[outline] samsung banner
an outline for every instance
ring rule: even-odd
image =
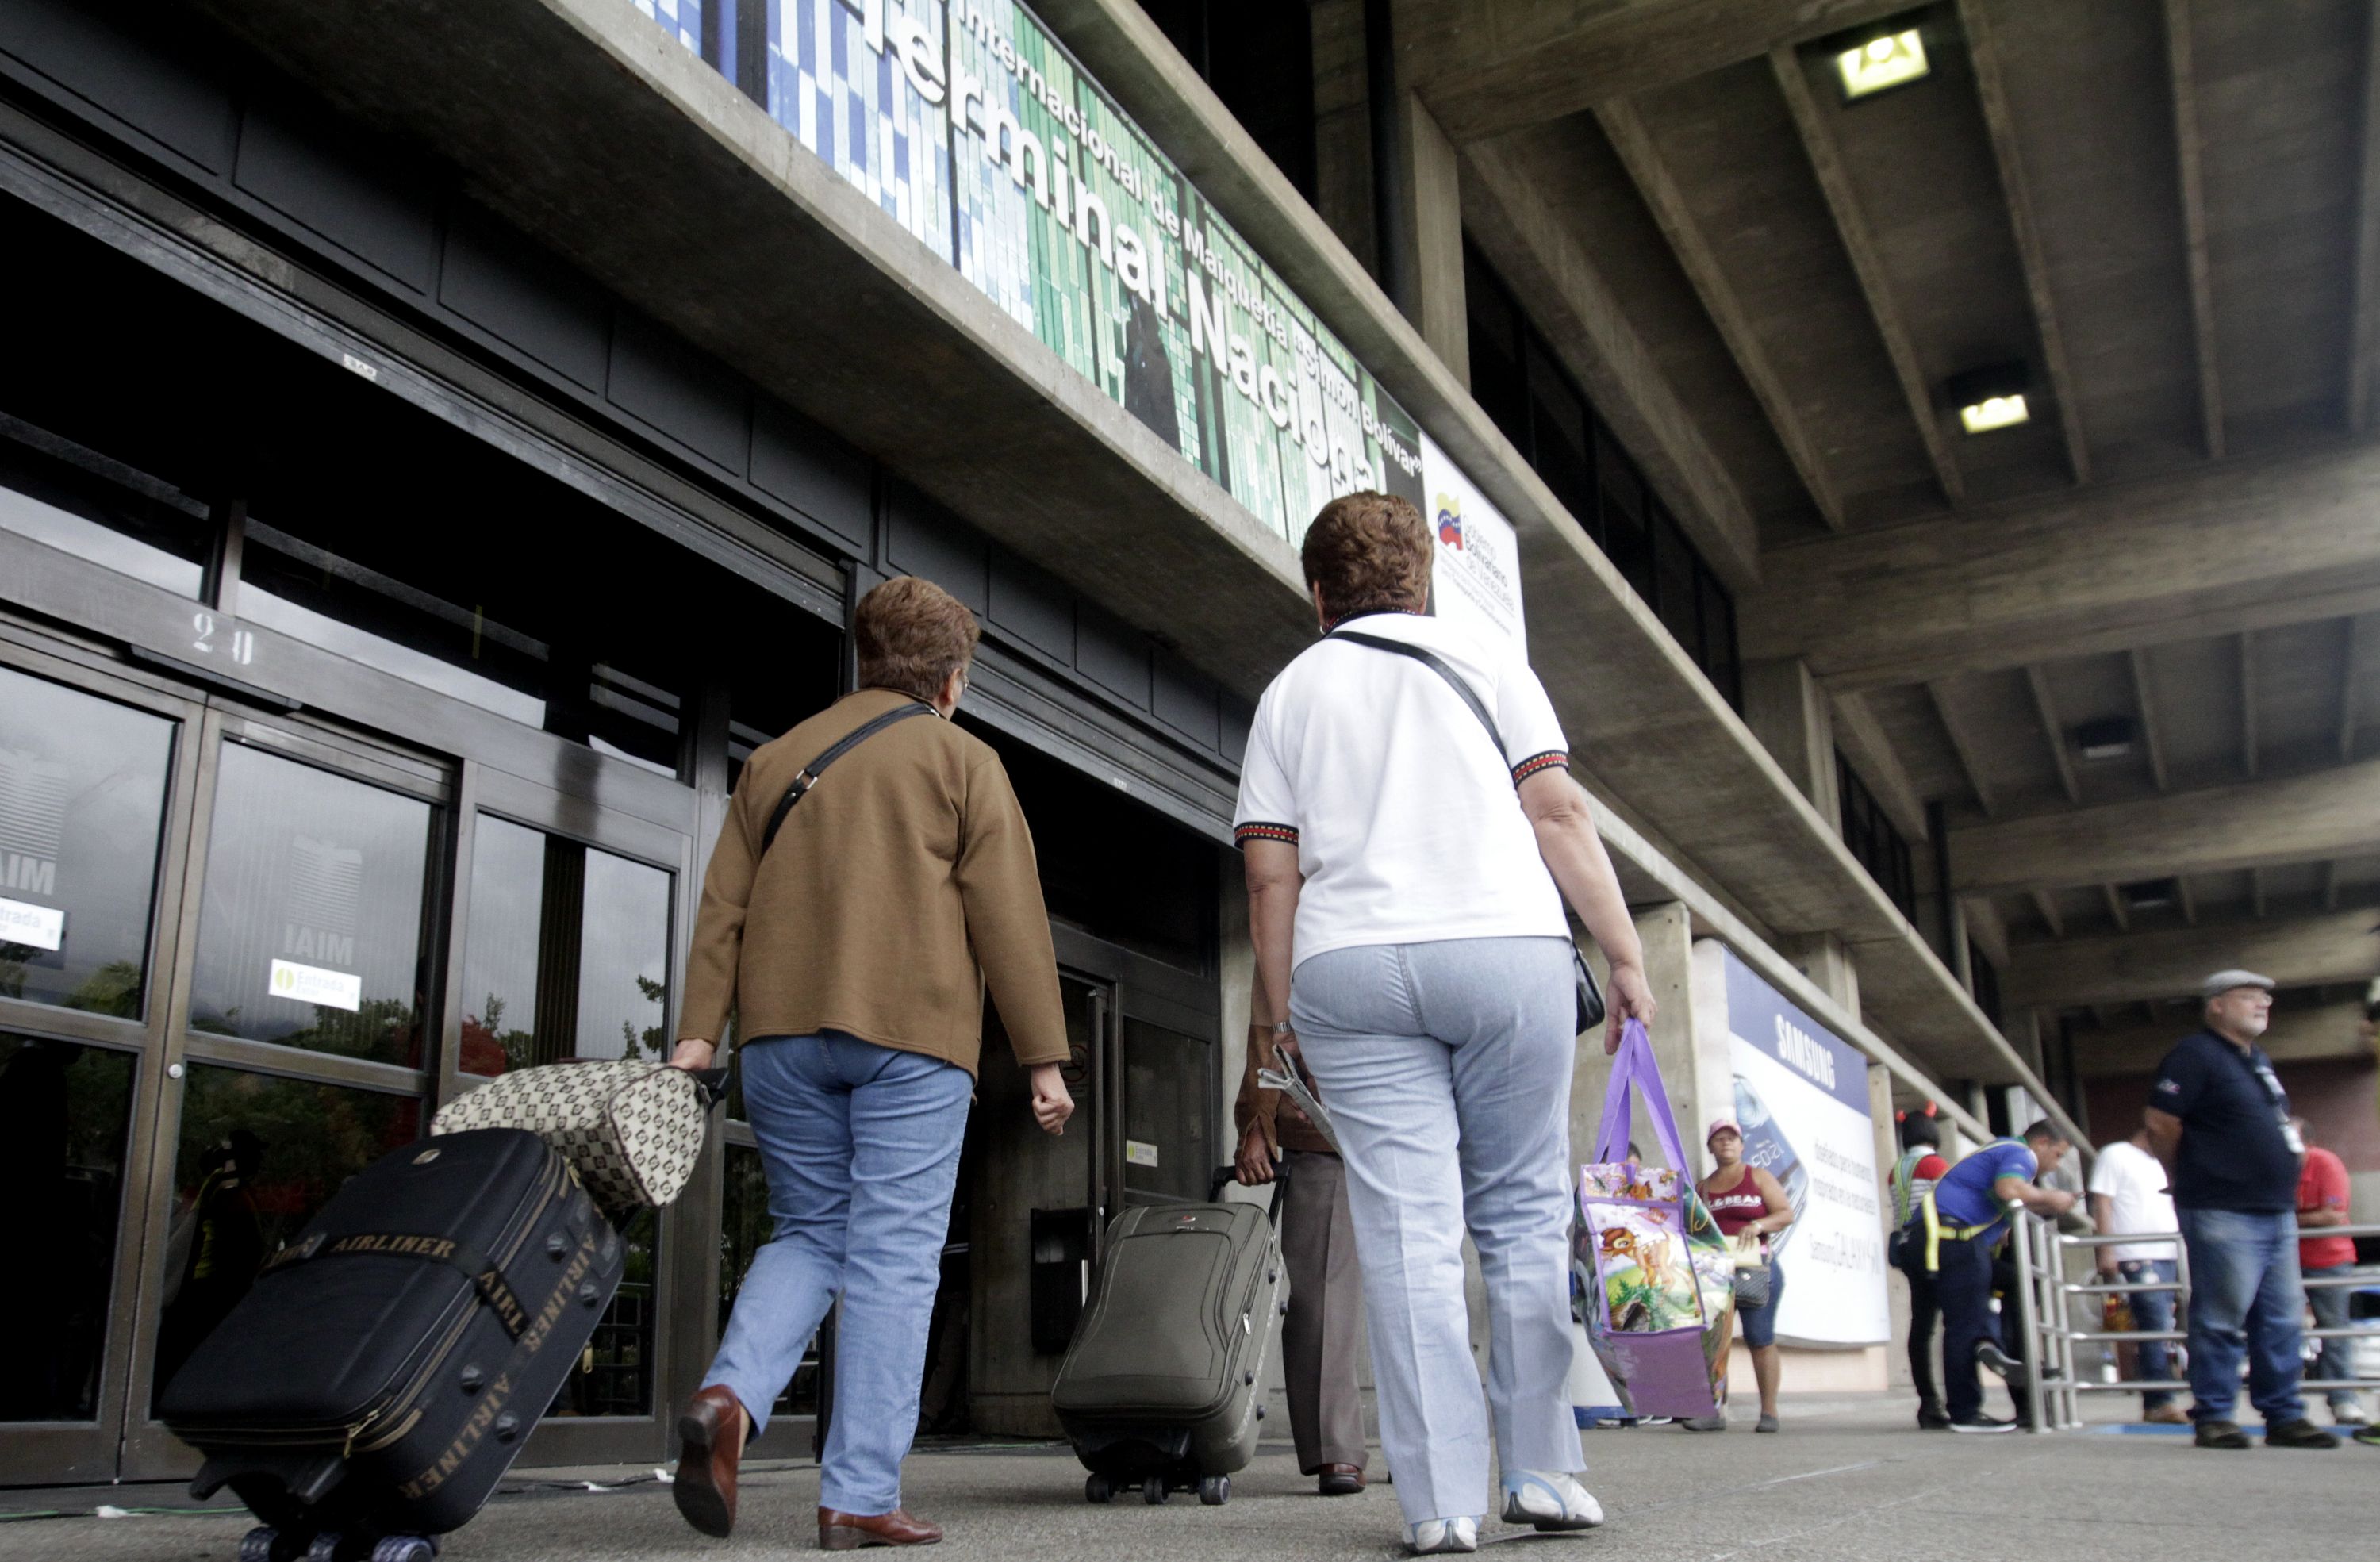
[[[1365,488],[1402,494],[1438,527],[1444,611],[1517,636],[1521,620],[1511,530],[1330,332],[1028,11],[1008,0],[737,0],[767,6],[767,109],[775,119],[1054,351],[1293,544],[1328,499]],[[640,7],[689,48],[699,48],[700,11],[693,0],[639,0]]]
[[[1698,945],[1696,956],[1723,962],[1727,1023],[1733,1072],[1734,1103],[1749,1164],[1767,1168],[1786,1189],[1797,1217],[1772,1247],[1786,1280],[1777,1320],[1778,1332],[1794,1339],[1826,1344],[1865,1345],[1890,1340],[1876,1150],[1864,1058],[1771,987],[1732,951],[1716,944]]]

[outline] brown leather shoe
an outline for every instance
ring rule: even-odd
[[[1342,1463],[1329,1463],[1320,1466],[1318,1471],[1318,1491],[1323,1496],[1356,1495],[1366,1488],[1366,1475],[1363,1466]]]
[[[901,1508],[883,1515],[863,1516],[842,1513],[821,1507],[818,1510],[820,1550],[844,1551],[873,1546],[894,1546],[935,1544],[943,1538],[943,1532],[938,1525],[914,1518]]]
[[[735,1395],[724,1386],[713,1385],[696,1393],[677,1423],[683,1449],[673,1486],[674,1500],[687,1522],[700,1532],[723,1539],[731,1533],[735,1515],[737,1472],[750,1422]]]

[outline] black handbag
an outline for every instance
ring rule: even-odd
[[[1465,681],[1443,660],[1424,648],[1353,631],[1337,631],[1330,637],[1405,656],[1422,663],[1441,677],[1460,696],[1494,743],[1500,764],[1509,773],[1506,747],[1489,712]],[[1588,964],[1573,941],[1572,951],[1576,1023],[1574,1034],[1585,1034],[1603,1023],[1607,1012],[1604,998]]]

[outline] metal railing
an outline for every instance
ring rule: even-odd
[[[2191,1283],[2187,1245],[2178,1232],[2112,1236],[2069,1234],[2052,1221],[2011,1204],[2011,1247],[2017,1273],[2019,1322],[2028,1347],[2027,1400],[2032,1432],[2081,1428],[2080,1398],[2086,1393],[2188,1392],[2186,1378],[2085,1377],[2077,1370],[2078,1346],[2187,1342],[2187,1329],[2107,1331],[2076,1325],[2075,1299],[2168,1292],[2176,1297],[2176,1323],[2184,1324]],[[2108,1280],[2093,1266],[2088,1281],[2068,1277],[2069,1255],[2109,1247],[2170,1244],[2178,1275],[2174,1282]],[[2380,1267],[2360,1266],[2356,1273],[2305,1277],[2306,1289],[2380,1289]],[[2338,1379],[2303,1378],[2298,1387],[2306,1392],[2380,1390],[2380,1374]],[[2380,1339],[2380,1317],[2341,1327],[2306,1327],[2304,1338]],[[2303,1233],[2311,1237],[2380,1237],[2380,1223],[2321,1228]]]

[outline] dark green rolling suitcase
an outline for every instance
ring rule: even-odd
[[[1208,1506],[1229,1500],[1230,1476],[1255,1457],[1263,1414],[1264,1377],[1277,1317],[1287,1307],[1287,1277],[1274,1226],[1286,1169],[1276,1178],[1271,1206],[1219,1203],[1127,1208],[1107,1229],[1092,1292],[1052,1388],[1052,1402],[1062,1427],[1087,1470],[1087,1498],[1104,1503],[1119,1489],[1137,1483],[1150,1504],[1163,1503],[1176,1490],[1196,1490]],[[1232,1173],[1228,1167],[1216,1177],[1213,1198]]]

